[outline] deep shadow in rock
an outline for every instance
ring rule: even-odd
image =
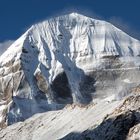
[[[54,92],[55,100],[56,98],[57,103],[62,103],[60,104],[64,103],[66,104],[71,103],[73,102],[71,90],[69,86],[68,79],[65,72],[62,73],[59,74],[59,76],[58,74],[52,83],[51,87]]]
[[[56,98],[57,103],[66,104],[71,103],[69,104],[73,103],[72,93],[69,85],[68,79],[65,72],[63,72],[56,76],[56,77],[52,83],[51,87],[54,92],[55,100]],[[95,92],[95,88],[94,85],[95,81],[94,78],[91,77],[87,75],[83,74],[81,82],[79,86],[80,89],[79,89],[84,99],[84,103],[88,104],[89,103],[92,101],[92,97],[91,93]]]
[[[81,133],[75,132],[73,132],[60,139],[61,140],[124,140],[126,139],[130,129],[131,128],[139,123],[140,123],[140,113],[135,111],[129,111],[127,112],[119,115],[113,118],[109,118],[109,119],[103,121],[99,126],[92,130],[87,130]]]
[[[92,100],[92,92],[93,94],[96,90],[95,89],[94,83],[95,85],[95,80],[92,76],[84,74],[84,75],[81,81],[80,86],[80,91],[82,95],[85,99],[85,103],[87,103],[87,104],[91,102]]]

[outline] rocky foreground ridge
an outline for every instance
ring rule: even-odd
[[[94,140],[104,140],[104,139],[108,140],[112,139],[117,140],[135,140],[140,139],[140,107],[139,109],[140,103],[140,94],[136,95],[132,95],[128,97],[121,101],[113,101],[109,103],[104,101],[98,104],[94,104],[86,106],[70,105],[66,106],[63,110],[55,111],[48,112],[35,115],[26,121],[17,123],[10,126],[0,131],[0,139],[3,140],[20,140],[18,139],[25,140],[44,140],[48,139],[57,140]]]

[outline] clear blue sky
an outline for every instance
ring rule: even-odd
[[[94,17],[95,15],[99,15],[102,19],[108,20],[112,22],[116,22],[116,24],[121,24],[120,27],[127,31],[130,34],[139,39],[140,39],[140,0],[0,0],[0,42],[5,40],[14,39],[14,40],[18,38],[21,34],[25,32],[25,30],[31,26],[32,24],[47,18],[64,13],[67,13],[71,11],[76,11],[80,13]]]

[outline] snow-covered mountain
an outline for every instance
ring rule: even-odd
[[[0,55],[2,55],[7,49],[14,41],[12,40],[6,40],[8,41],[0,42]]]
[[[72,13],[70,14],[50,19],[34,25],[9,47],[9,48],[0,58],[0,126],[3,127],[7,124],[12,124],[19,121],[22,121],[30,117],[36,113],[59,109],[63,108],[67,104],[82,104],[97,103],[103,100],[107,101],[118,100],[132,92],[131,89],[139,85],[140,83],[140,72],[139,68],[140,64],[140,41],[133,38],[111,24],[107,22],[90,18],[76,13]]]

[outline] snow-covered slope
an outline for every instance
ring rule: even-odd
[[[36,113],[59,109],[63,108],[66,104],[77,103],[87,104],[91,102],[98,102],[102,99],[109,101],[119,99],[126,95],[131,88],[140,84],[140,73],[139,69],[140,61],[140,42],[115,27],[108,22],[97,20],[75,13],[70,14],[50,19],[34,25],[16,41],[12,44],[9,48],[0,58],[0,117],[1,127],[4,127],[5,122],[11,124],[15,122],[24,120]]]
[[[97,104],[85,106],[78,106],[74,105],[68,106],[61,110],[57,111],[52,111],[35,115],[25,121],[14,124],[0,131],[0,139],[3,140],[46,140],[50,139],[53,140],[94,140],[92,139],[99,140],[108,140],[112,139],[117,140],[133,140],[140,139],[140,128],[139,124],[140,120],[140,94],[134,96],[130,96],[125,99],[121,101],[116,101],[110,102],[103,101]]]
[[[2,55],[7,49],[14,41],[13,40],[10,40],[2,42],[0,44],[0,55]]]

